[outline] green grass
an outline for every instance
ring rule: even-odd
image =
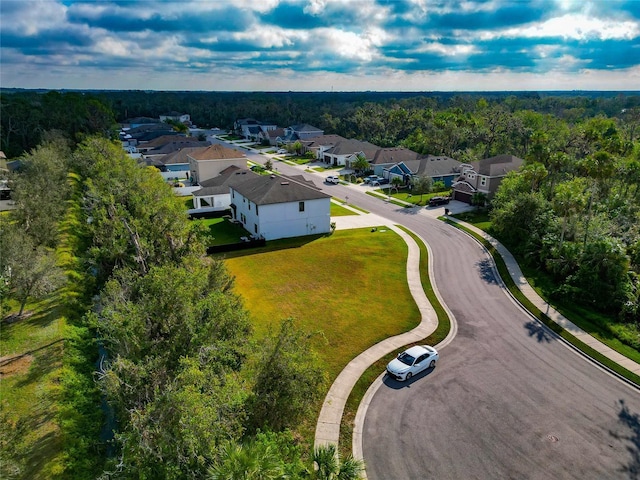
[[[437,196],[447,196],[451,193],[449,191],[439,192],[435,192],[421,195],[417,194],[413,194],[406,190],[401,189],[399,192],[395,193],[395,189],[391,189],[391,197],[399,200],[419,206],[423,206],[427,205],[430,198]],[[388,188],[383,187],[379,190],[386,195],[389,190]]]
[[[240,242],[240,237],[248,235],[248,232],[239,224],[234,224],[229,221],[229,219],[222,217],[217,218],[199,219],[192,220],[195,222],[200,222],[208,228],[209,236],[208,246],[232,244]]]
[[[331,202],[330,207],[330,216],[332,217],[339,216],[343,216],[356,215],[358,214],[349,209],[345,208],[338,204]]]
[[[528,300],[517,287],[509,274],[504,261],[495,248],[481,236],[450,220],[443,219],[454,226],[466,232],[487,248],[494,259],[499,273],[506,286],[514,297],[533,315],[558,335],[584,353],[592,358],[633,383],[640,385],[640,376],[629,371],[622,367],[572,335],[552,320]],[[566,317],[571,321],[581,328],[589,333],[590,324],[584,322],[580,317]],[[596,331],[593,336],[597,335]]]
[[[62,472],[64,463],[63,442],[56,416],[60,391],[60,377],[62,370],[65,318],[57,307],[57,296],[44,301],[26,304],[25,312],[31,312],[30,316],[11,323],[3,322],[0,340],[0,351],[3,361],[0,370],[2,377],[2,421],[7,423],[8,433],[14,459],[22,469],[21,478],[51,478]],[[17,312],[18,306],[12,302],[10,311]],[[14,361],[8,361],[8,357],[15,357]],[[14,432],[18,432],[15,438],[11,438]]]

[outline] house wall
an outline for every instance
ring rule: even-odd
[[[234,165],[244,169],[248,168],[246,158],[227,159],[207,160],[195,160],[189,157],[189,166],[191,173],[192,181],[201,182],[216,177],[225,169],[230,166]]]
[[[226,194],[222,194],[207,196],[199,197],[193,196],[194,209],[204,209],[217,211],[220,210],[225,210],[229,208],[231,201],[231,197],[230,192]],[[207,204],[202,204],[203,200],[209,203]]]
[[[292,202],[258,206],[258,212],[256,216],[256,205],[235,191],[231,201],[236,205],[235,218],[243,223],[244,228],[251,234],[263,237],[268,240],[326,233],[330,232],[330,198],[317,199],[304,201],[305,207],[303,212],[299,212],[299,202]]]

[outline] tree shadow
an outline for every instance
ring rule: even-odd
[[[406,381],[402,382],[399,381],[386,374],[383,379],[383,383],[388,387],[395,390],[399,390],[405,388],[411,388],[412,384],[431,374],[435,370],[435,366],[434,368],[429,368],[412,377],[412,378]]]
[[[618,419],[620,424],[628,429],[630,433],[622,434],[617,432],[609,431],[610,435],[615,439],[628,442],[626,449],[631,458],[627,464],[622,466],[620,470],[628,475],[629,479],[637,480],[640,479],[640,414],[631,412],[623,399],[619,400],[620,410],[618,414]]]
[[[537,322],[533,321],[529,321],[524,324],[525,329],[527,330],[530,337],[535,337],[538,342],[551,342],[553,338],[549,330],[543,325]]]
[[[488,259],[484,259],[476,263],[481,277],[486,283],[491,284],[498,284],[495,274],[492,261]]]
[[[40,382],[52,372],[61,366],[63,344],[64,340],[60,339],[26,353],[22,355],[34,354],[38,352],[26,375],[15,384],[18,389],[26,386],[35,382]]]

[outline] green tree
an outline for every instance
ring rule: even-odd
[[[168,264],[153,267],[142,277],[135,270],[119,269],[105,287],[95,313],[91,317],[110,356],[100,371],[100,384],[122,427],[116,438],[122,449],[123,466],[131,475],[147,478],[178,478],[202,476],[208,467],[206,459],[214,456],[217,445],[225,440],[241,438],[244,421],[245,392],[238,374],[245,360],[245,346],[250,330],[248,318],[239,298],[232,293],[228,280],[218,278],[221,266],[201,257],[187,258],[180,266]]]
[[[107,279],[115,267],[135,268],[141,275],[148,272],[151,265],[162,264],[166,262],[180,263],[182,258],[191,254],[204,254],[204,246],[201,240],[203,231],[199,224],[190,222],[184,206],[153,168],[143,168],[125,154],[119,145],[100,138],[91,138],[84,142],[74,154],[74,169],[82,174],[85,179],[82,205],[87,221],[84,234],[93,241],[87,252],[87,262],[93,265],[100,283]]]
[[[369,163],[365,156],[360,153],[356,156],[356,159],[352,162],[351,167],[355,170],[364,173],[370,169],[371,168]]]
[[[420,204],[423,200],[423,195],[428,193],[431,191],[433,182],[431,177],[424,175],[419,176],[414,176],[412,179],[412,192],[420,195]]]
[[[57,240],[57,223],[63,216],[70,193],[67,175],[69,170],[67,159],[70,154],[68,146],[60,136],[52,135],[49,142],[37,147],[29,153],[22,156],[23,167],[12,179],[13,190],[12,197],[15,202],[16,209],[13,213],[14,217],[24,230],[33,240],[36,246],[54,247]]]
[[[250,429],[267,428],[278,431],[295,425],[310,412],[310,409],[321,396],[323,389],[327,382],[326,374],[320,366],[317,354],[313,350],[311,344],[312,334],[305,333],[297,329],[292,319],[282,320],[279,332],[271,335],[264,341],[259,355],[255,382],[248,403],[248,410],[250,417]]]
[[[4,217],[0,217],[0,244],[2,251],[0,258],[0,282],[6,285],[12,296],[17,299],[20,305],[18,317],[22,316],[27,302],[30,298],[39,299],[51,293],[64,284],[65,278],[62,270],[57,267],[54,252],[45,247],[36,245],[32,238],[26,234],[19,224],[7,222]]]
[[[577,178],[570,181],[561,183],[556,186],[553,198],[553,207],[555,212],[562,220],[562,224],[561,235],[559,241],[559,247],[564,241],[566,233],[570,226],[578,215],[583,212],[587,202],[585,194],[587,187],[587,181],[583,178]]]
[[[361,478],[361,475],[364,470],[364,466],[363,462],[350,457],[343,461],[339,457],[335,444],[329,444],[316,447],[313,454],[313,460],[315,467],[314,478],[318,480],[355,480]]]
[[[264,167],[265,169],[269,171],[271,171],[273,168],[273,163],[270,158],[265,162]]]

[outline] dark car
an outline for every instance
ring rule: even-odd
[[[451,198],[447,197],[437,196],[431,198],[428,203],[429,206],[438,206],[442,205],[449,204]]]

